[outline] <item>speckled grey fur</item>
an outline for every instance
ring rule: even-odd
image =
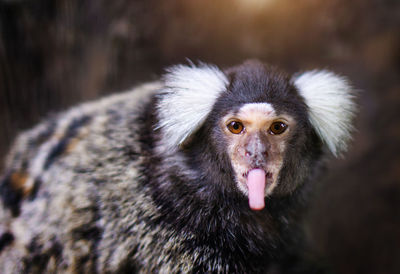
[[[290,77],[258,62],[250,62],[223,72],[215,67],[178,66],[170,69],[166,79],[140,86],[131,91],[78,106],[47,120],[18,137],[7,158],[5,171],[0,184],[0,273],[265,273],[310,273],[310,268],[303,263],[298,251],[302,244],[301,219],[311,182],[317,173],[321,160],[328,149],[323,146],[329,135],[318,135],[315,127],[320,122],[310,123],[305,101],[298,89],[291,81]],[[238,110],[245,103],[268,102],[276,113],[286,113],[297,121],[288,136],[276,190],[266,198],[267,204],[262,211],[249,210],[247,197],[237,187],[232,166],[227,151],[227,141],[219,127],[221,117]],[[335,118],[338,125],[346,124],[345,130],[337,129],[335,135],[350,134],[352,113],[352,97],[347,98],[349,111],[340,117],[330,113],[328,118]],[[337,94],[321,80],[323,88],[328,90],[331,99]],[[194,84],[194,97],[187,93]],[[332,143],[335,150],[340,151],[339,143]],[[302,94],[315,94],[314,89]],[[341,79],[329,74],[333,80]],[[321,123],[326,124],[321,114]]]
[[[136,261],[141,262],[142,272],[147,273],[157,269],[161,272],[170,273],[185,269],[189,263],[183,255],[180,263],[169,263],[170,250],[179,249],[179,239],[189,237],[191,235],[175,235],[160,227],[146,228],[146,223],[141,219],[155,217],[159,214],[145,188],[138,191],[136,183],[140,174],[137,170],[142,160],[140,156],[132,162],[125,150],[128,146],[132,150],[141,151],[136,145],[138,136],[129,120],[115,117],[121,113],[127,114],[132,121],[136,120],[138,107],[148,102],[150,95],[154,93],[160,85],[156,83],[139,87],[128,93],[114,96],[98,102],[86,104],[59,116],[69,124],[76,117],[87,115],[91,117],[90,123],[79,129],[79,134],[74,138],[81,138],[75,147],[56,161],[47,171],[41,174],[41,185],[35,198],[22,203],[18,219],[11,219],[8,212],[1,207],[1,231],[12,231],[15,238],[14,243],[6,248],[0,255],[0,273],[17,273],[25,270],[36,271],[26,266],[29,260],[34,260],[33,256],[40,254],[49,254],[48,262],[44,272],[81,272],[90,273],[95,271],[104,272],[117,272],[125,261],[129,261],[134,257]],[[34,141],[43,124],[19,137],[7,162],[7,167],[19,168],[24,161],[31,162],[33,152],[25,154],[29,142]],[[89,233],[101,233],[101,240],[97,245],[93,245],[92,237],[100,237]],[[62,256],[58,258],[52,257],[58,247],[62,245]],[[27,248],[34,242],[38,245],[32,255]],[[96,252],[100,254],[96,266],[91,258]],[[163,238],[170,238],[169,242],[157,241]],[[132,248],[138,246],[136,252],[132,255]],[[86,231],[88,235],[82,236]]]

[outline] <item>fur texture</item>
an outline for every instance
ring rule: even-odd
[[[196,130],[201,126],[219,96],[226,88],[228,80],[224,74],[217,67],[209,65],[203,64],[199,67],[178,65],[168,69],[168,74],[164,76],[165,87],[162,91],[161,96],[162,99],[158,102],[157,108],[159,116],[158,128],[163,128],[163,133],[165,136],[165,145],[167,150],[174,150],[182,143]]]
[[[0,233],[0,273],[41,273],[46,272],[93,273],[309,273],[313,267],[303,262],[301,219],[311,183],[315,178],[326,146],[334,153],[344,149],[350,130],[350,115],[334,114],[323,106],[341,105],[343,95],[352,114],[351,96],[345,82],[327,72],[306,74],[291,82],[290,76],[254,61],[222,71],[214,66],[177,66],[168,70],[161,82],[140,86],[129,92],[79,106],[57,116],[20,135],[7,158],[5,173],[1,180]],[[222,119],[229,113],[238,112],[245,104],[262,103],[279,115],[286,114],[295,120],[283,151],[283,158],[276,187],[266,199],[266,207],[260,211],[253,211],[249,208],[247,198],[236,184],[235,173],[228,151],[228,141],[220,125]],[[335,128],[326,126],[327,121],[334,121]],[[308,83],[305,79],[319,82],[316,84]],[[328,103],[322,98],[328,93]],[[322,120],[314,120],[317,114]]]
[[[347,81],[344,77],[338,76],[328,71],[319,71],[315,70],[298,75],[293,79],[294,83],[297,87],[304,98],[309,109],[309,118],[311,123],[322,140],[326,144],[328,148],[336,157],[347,149],[347,145],[351,136],[351,132],[353,128],[352,123],[355,109],[354,98],[351,88]]]

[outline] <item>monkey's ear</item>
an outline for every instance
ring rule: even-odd
[[[202,125],[220,94],[225,90],[228,84],[228,80],[225,74],[215,66],[204,64],[203,63],[196,67],[192,63],[190,66],[182,65],[173,66],[169,68],[164,76],[165,88],[160,92],[159,101],[157,106],[159,122],[157,128],[161,128],[164,142],[168,149],[174,149],[184,142]]]
[[[351,87],[346,79],[331,72],[323,70],[321,71],[315,70],[299,74],[294,76],[292,80],[294,84],[298,89],[308,107],[309,119],[312,125],[323,142],[335,157],[346,151],[348,142],[350,141],[353,128],[352,124],[356,108],[354,101],[354,94]]]

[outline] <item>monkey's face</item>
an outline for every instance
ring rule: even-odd
[[[237,112],[230,112],[222,118],[220,125],[226,139],[227,147],[227,152],[233,168],[237,186],[240,191],[249,197],[249,204],[252,209],[262,209],[264,206],[264,197],[270,195],[276,187],[278,183],[279,172],[283,163],[284,153],[287,146],[289,137],[296,124],[291,116],[287,114],[277,115],[272,105],[265,103],[250,103],[242,105]]]
[[[157,108],[159,121],[156,128],[160,130],[160,139],[156,150],[165,157],[174,157],[178,149],[182,150],[188,158],[189,166],[203,178],[212,173],[212,181],[219,185],[237,190],[248,196],[251,209],[262,209],[264,205],[264,198],[272,194],[282,196],[289,194],[306,181],[319,159],[327,152],[337,155],[345,151],[351,136],[352,120],[355,108],[350,87],[345,79],[327,71],[313,71],[290,77],[284,73],[256,61],[249,61],[221,72],[216,66],[177,66],[170,68],[164,78],[166,88],[159,94]]]

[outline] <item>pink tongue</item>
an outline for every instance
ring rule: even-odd
[[[249,205],[252,210],[259,210],[263,209],[265,205],[264,201],[265,181],[265,177],[266,175],[263,169],[254,169],[250,171],[249,171],[247,179],[248,190],[249,192],[248,196],[249,200]]]

